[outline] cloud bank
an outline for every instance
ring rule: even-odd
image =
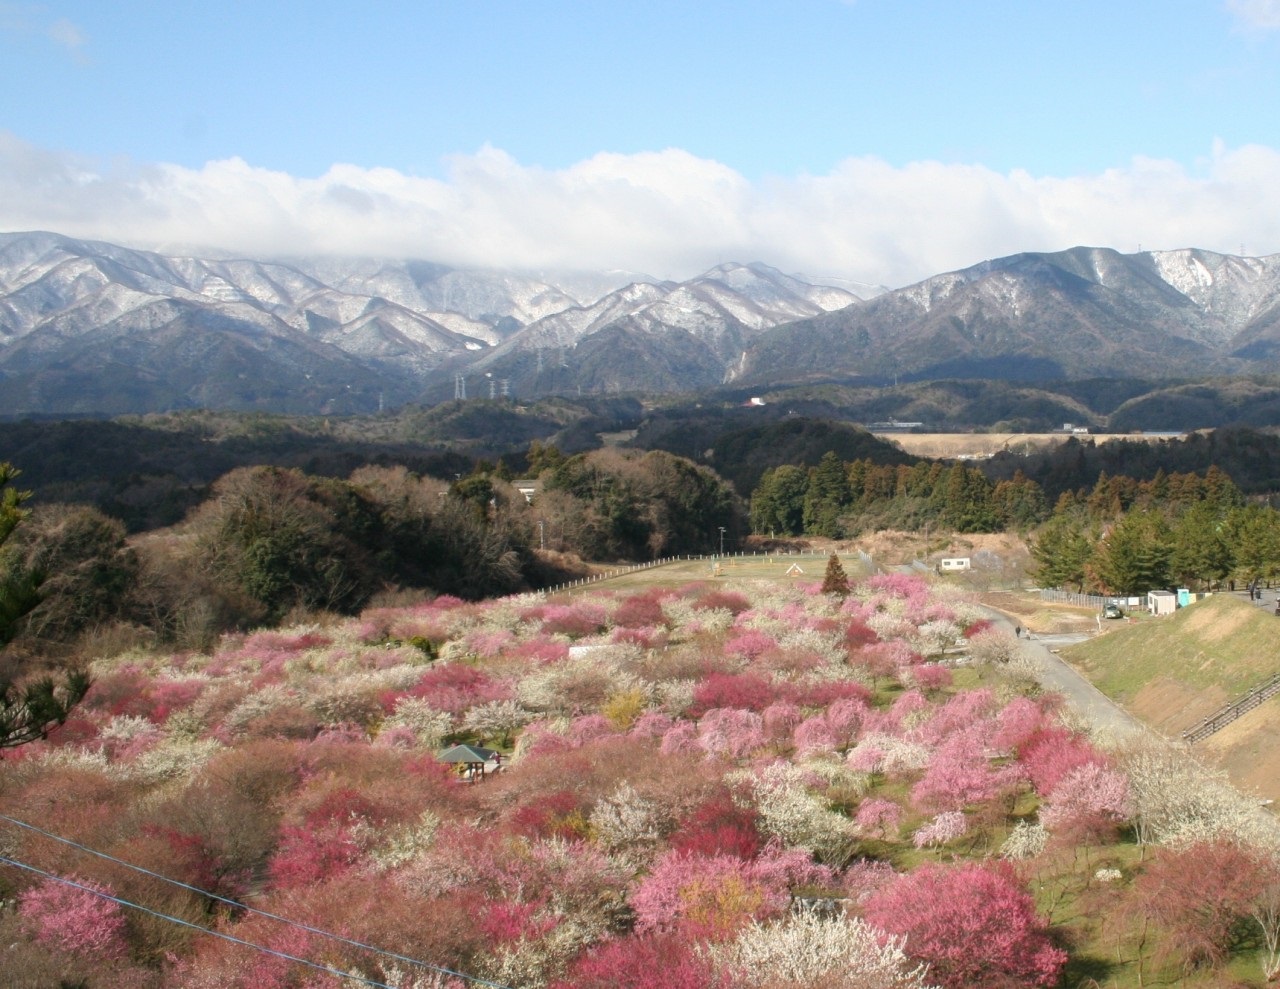
[[[0,230],[44,230],[142,247],[208,249],[255,256],[354,255],[426,259],[452,265],[526,269],[621,269],[674,278],[689,277],[723,261],[763,261],[787,271],[897,286],[990,258],[1028,250],[1058,250],[1077,245],[1108,246],[1124,251],[1186,247],[1255,254],[1280,252],[1280,151],[1264,146],[1214,147],[1194,171],[1168,160],[1138,159],[1100,174],[1060,178],[927,161],[896,167],[874,157],[849,158],[828,174],[750,181],[729,167],[676,149],[628,155],[602,153],[560,171],[528,167],[493,147],[449,159],[444,179],[416,177],[388,169],[335,165],[319,177],[300,177],[253,166],[237,158],[209,162],[198,170],[169,164],[101,163],[36,147],[0,131]]]

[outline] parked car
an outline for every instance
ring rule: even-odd
[[[1104,606],[1102,616],[1106,619],[1119,619],[1124,617],[1123,611],[1117,604],[1109,603]]]

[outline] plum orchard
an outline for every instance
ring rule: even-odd
[[[847,595],[823,594],[818,584],[723,583],[558,598],[522,594],[478,604],[443,596],[411,606],[372,608],[351,619],[224,636],[207,652],[130,651],[93,663],[93,687],[62,728],[0,760],[0,812],[112,856],[100,859],[37,832],[0,822],[0,848],[15,865],[0,869],[0,928],[8,977],[17,984],[88,980],[102,986],[286,988],[345,984],[302,964],[199,932],[200,927],[390,985],[453,985],[411,958],[511,987],[798,987],[1051,986],[1103,956],[1117,980],[1156,970],[1211,986],[1239,950],[1228,934],[1251,924],[1275,945],[1273,835],[1213,779],[1147,751],[1108,753],[1057,719],[1055,698],[1023,694],[1026,678],[1006,676],[1000,635],[958,591],[895,574],[850,582]],[[503,771],[469,785],[435,753],[456,741],[504,748]],[[1199,856],[1223,867],[1197,869],[1199,897],[1162,897],[1160,910],[1141,908]],[[105,889],[190,927],[92,898]],[[955,634],[970,634],[975,666],[955,666]],[[1248,883],[1218,881],[1248,861]],[[53,877],[73,878],[86,889],[66,893]],[[225,905],[217,895],[293,922]],[[124,862],[188,884],[176,888]],[[75,923],[50,925],[54,911]]]

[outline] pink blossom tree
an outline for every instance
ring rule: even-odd
[[[1074,839],[1085,838],[1098,840],[1112,833],[1131,814],[1128,781],[1124,774],[1092,761],[1066,773],[1049,796],[1047,804],[1040,809],[1040,821],[1050,832]]]
[[[125,920],[121,906],[107,897],[116,895],[111,887],[78,877],[68,877],[75,886],[48,877],[20,897],[19,915],[38,943],[64,951],[106,960],[121,960],[128,953],[125,938]]]
[[[612,938],[590,949],[571,966],[565,979],[552,984],[551,989],[710,989],[717,984],[709,963],[704,956],[696,952],[688,940],[675,934]]]
[[[1009,866],[968,863],[949,867],[926,864],[896,879],[869,897],[865,909],[866,919],[886,932],[905,937],[907,955],[929,964],[929,979],[948,989],[968,989],[975,986],[1000,989],[1032,985],[1055,986],[1068,957],[1065,952],[1053,944],[1030,896],[1022,889]]]
[[[864,800],[859,806],[854,821],[862,831],[880,838],[886,838],[897,830],[902,818],[902,807],[890,800],[875,797]]]
[[[968,805],[986,802],[1016,784],[1020,774],[1016,766],[997,767],[991,764],[985,755],[982,729],[978,728],[960,732],[946,739],[935,751],[923,776],[912,789],[912,801],[920,807],[933,810],[960,810]]]
[[[742,759],[764,746],[766,741],[763,729],[763,720],[761,716],[751,711],[727,708],[708,711],[698,722],[698,743],[708,755],[732,759]]]

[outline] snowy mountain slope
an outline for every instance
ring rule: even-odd
[[[1155,376],[1269,372],[1280,369],[1280,257],[1242,258],[1194,249],[1126,255],[1100,247],[1011,255],[862,298],[843,285],[817,285],[762,264],[723,264],[685,282],[660,281],[628,273],[526,273],[462,270],[424,261],[320,258],[277,260],[162,254],[39,232],[0,234],[0,412],[137,411],[219,402],[238,407],[342,412],[451,397],[459,377],[484,376],[481,388],[520,396],[575,390],[686,390],[728,383],[763,385],[836,378],[987,377],[1038,380],[1100,376]]]
[[[1122,255],[1114,250],[1082,247],[1051,254],[1019,254],[932,277],[841,311],[766,331],[734,372],[734,380],[753,381],[779,377],[802,381],[816,376],[933,377],[950,375],[1047,379],[1098,376],[1158,376],[1271,371],[1273,356],[1280,355],[1280,257],[1244,259],[1195,250]]]

